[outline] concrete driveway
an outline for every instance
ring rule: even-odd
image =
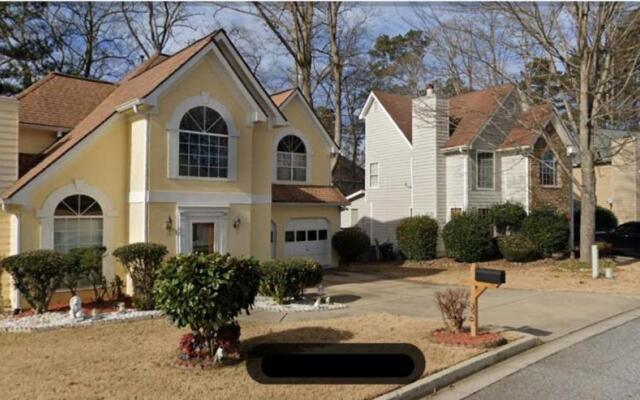
[[[505,289],[490,289],[480,298],[479,319],[481,326],[500,327],[527,332],[547,341],[623,312],[640,307],[640,296],[601,294],[570,292],[557,292]],[[400,279],[382,279],[373,275],[329,270],[325,275],[326,292],[337,302],[347,303],[349,307],[345,309],[321,312],[281,313],[258,311],[252,313],[251,319],[276,323],[282,320],[307,320],[333,318],[342,316],[381,312],[435,319],[442,318],[434,301],[434,293],[447,288],[446,286],[404,281]]]

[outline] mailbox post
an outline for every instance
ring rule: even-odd
[[[470,297],[470,304],[471,308],[470,312],[471,336],[476,336],[478,329],[478,298],[489,288],[497,288],[502,284],[506,282],[506,274],[504,270],[500,270],[481,268],[477,268],[477,264],[473,263],[471,266],[470,275],[471,280],[470,281],[471,288]]]

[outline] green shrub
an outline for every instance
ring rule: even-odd
[[[506,260],[514,262],[525,262],[534,260],[540,258],[540,253],[538,248],[535,243],[522,234],[516,234],[507,236],[498,238],[498,247],[501,254]]]
[[[92,247],[71,249],[65,256],[70,271],[65,278],[65,285],[71,290],[71,281],[75,280],[76,288],[79,281],[86,279],[92,287],[94,292],[94,298],[96,302],[102,302],[108,290],[108,285],[105,277],[102,271],[102,264],[106,248],[102,246],[94,246]],[[74,289],[71,293],[75,294]]]
[[[474,262],[484,260],[490,257],[494,254],[494,245],[492,239],[492,234],[489,221],[475,213],[464,212],[460,214],[453,216],[443,229],[442,235],[447,254],[458,261],[469,262]]]
[[[219,330],[233,323],[238,314],[243,310],[248,312],[254,302],[260,282],[260,270],[258,261],[251,258],[236,258],[229,255],[195,253],[179,255],[169,258],[158,273],[155,289],[156,304],[172,321],[179,328],[188,327],[194,332],[204,337],[208,345],[209,355],[213,356],[216,350],[214,343]]]
[[[427,216],[416,216],[403,219],[396,228],[396,235],[398,247],[404,256],[411,260],[428,260],[436,257],[436,252],[438,229],[438,224],[434,219]]]
[[[135,243],[119,247],[113,251],[113,255],[125,266],[131,277],[134,288],[134,303],[135,307],[143,310],[149,310],[154,309],[154,300],[153,289],[156,276],[164,258],[168,252],[167,248],[163,245],[151,243]]]
[[[492,207],[489,212],[489,216],[491,221],[495,226],[499,234],[513,233],[520,231],[523,222],[527,215],[525,210],[522,205],[518,203],[506,202],[507,203],[497,204]]]
[[[548,257],[554,252],[565,251],[568,245],[569,224],[565,216],[559,212],[548,208],[533,209],[523,222],[523,232],[530,240],[534,242],[542,254]]]
[[[262,274],[259,291],[263,295],[272,297],[278,304],[283,304],[287,299],[294,298],[300,298],[303,294],[305,288],[320,285],[323,275],[322,268],[317,262],[306,259],[284,259],[264,262],[261,267]]]
[[[370,247],[370,240],[367,234],[358,228],[346,228],[348,229],[343,229],[335,233],[332,238],[332,245],[338,254],[340,258],[341,263],[349,264],[350,262],[355,260],[367,251]]]
[[[19,290],[27,301],[37,313],[43,313],[47,311],[51,299],[56,290],[61,286],[67,270],[64,256],[52,250],[37,250],[14,255],[6,258],[1,261],[2,267],[13,276],[16,288]]]
[[[619,222],[615,213],[611,210],[600,206],[596,206],[595,219],[595,232],[608,232],[616,228]],[[581,214],[580,210],[577,210],[574,215],[574,230],[575,236],[579,242],[580,228],[580,222]]]

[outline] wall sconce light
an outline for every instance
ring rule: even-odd
[[[167,231],[171,231],[173,228],[173,221],[170,215],[165,222],[165,227]]]
[[[240,217],[236,217],[233,221],[233,226],[236,230],[237,229],[239,228],[241,224],[241,220]]]

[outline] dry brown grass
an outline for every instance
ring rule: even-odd
[[[593,292],[600,293],[634,294],[640,296],[640,261],[616,266],[615,271],[615,279],[592,279],[590,269],[582,270],[574,268],[567,268],[567,261],[541,260],[528,263],[516,264],[501,260],[479,263],[479,266],[506,270],[507,283],[501,287],[507,288],[537,290]],[[371,273],[390,279],[404,279],[412,281],[437,284],[462,285],[469,279],[469,264],[459,263],[447,258],[441,258],[435,260],[423,262],[414,262],[406,261],[400,265],[388,263],[354,264],[347,270],[355,272]]]
[[[168,366],[174,359],[180,335],[185,332],[176,329],[163,319],[26,334],[0,334],[0,386],[3,399],[46,399],[74,398],[89,399],[127,399],[138,398],[171,399],[187,398],[244,399],[360,399],[371,398],[393,389],[394,385],[261,385],[252,381],[246,373],[244,364],[207,371],[185,371]],[[377,314],[320,321],[284,323],[276,325],[242,320],[243,347],[262,342],[302,341],[309,342],[399,342],[412,343],[424,351],[429,374],[457,363],[483,352],[483,350],[452,347],[431,343],[427,333],[441,324],[433,321],[386,314]]]

